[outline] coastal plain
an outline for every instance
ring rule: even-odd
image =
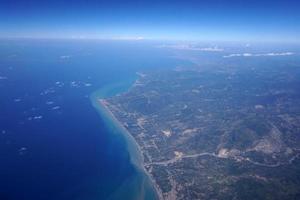
[[[110,110],[114,116],[133,137],[137,143],[143,157],[143,166],[153,181],[160,199],[259,199],[300,199],[300,134],[300,69],[293,67],[267,67],[221,68],[200,70],[194,69],[185,69],[163,70],[142,74],[129,91],[104,100],[106,108]]]

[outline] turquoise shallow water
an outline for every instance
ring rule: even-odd
[[[138,77],[134,76],[126,80],[115,83],[109,84],[93,93],[90,97],[91,101],[93,105],[97,110],[101,117],[105,122],[108,129],[110,130],[111,134],[120,135],[122,136],[126,143],[127,149],[130,155],[130,159],[135,169],[135,173],[128,178],[109,198],[109,200],[128,199],[138,199],[153,200],[158,199],[156,194],[155,189],[150,179],[144,170],[143,165],[143,161],[141,153],[133,137],[113,118],[106,108],[105,108],[99,103],[98,99],[108,97],[125,92],[131,87],[134,82]]]

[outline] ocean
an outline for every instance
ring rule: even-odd
[[[156,47],[157,44],[145,41],[134,41],[38,40],[25,39],[0,41],[0,107],[1,111],[0,120],[0,200],[86,200],[119,199],[132,199],[139,198],[142,192],[145,198],[149,200],[155,198],[151,186],[145,191],[141,191],[141,182],[145,181],[145,175],[138,170],[131,161],[132,157],[126,139],[111,123],[105,115],[101,115],[93,105],[90,96],[96,92],[102,91],[102,95],[106,96],[115,95],[121,92],[126,92],[136,77],[136,72],[157,69],[172,68],[182,65],[183,61],[172,58],[170,52]],[[119,87],[110,87],[119,83]]]

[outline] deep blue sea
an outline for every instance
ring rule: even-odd
[[[183,62],[170,57],[169,53],[158,48],[150,42],[100,41],[45,40],[8,40],[0,42],[0,186],[0,200],[102,200],[110,197],[129,179],[137,175],[136,171],[130,162],[130,157],[123,138],[117,134],[112,134],[107,125],[92,105],[89,96],[95,91],[123,80],[132,80],[136,75],[136,71],[146,71],[155,68],[161,69],[181,65]],[[121,90],[109,92],[113,94]],[[123,87],[124,92],[129,88]]]

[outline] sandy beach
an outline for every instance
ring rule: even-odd
[[[152,176],[146,169],[144,164],[143,151],[132,135],[130,133],[124,126],[115,116],[111,110],[109,108],[109,104],[105,99],[99,98],[97,100],[99,104],[103,109],[103,110],[118,128],[123,132],[128,144],[128,149],[131,156],[131,162],[139,169],[147,175],[151,182],[151,183],[155,190],[158,199],[163,199],[162,194],[158,186]],[[132,145],[134,145],[133,149]]]

